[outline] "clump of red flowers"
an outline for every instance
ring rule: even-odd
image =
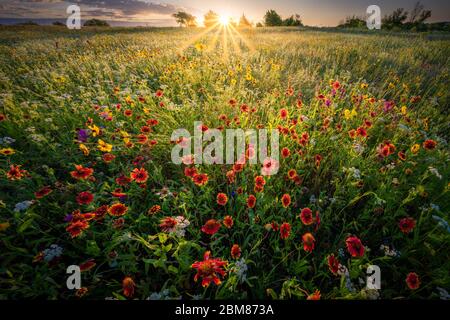
[[[193,281],[198,281],[199,278],[202,278],[202,286],[205,287],[209,286],[211,282],[215,283],[216,285],[220,285],[221,281],[219,277],[224,277],[226,273],[224,267],[229,263],[219,258],[210,258],[210,251],[206,251],[203,258],[203,261],[197,261],[192,264],[192,268],[196,269],[197,271]]]

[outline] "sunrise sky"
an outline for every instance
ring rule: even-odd
[[[382,15],[390,13],[396,8],[402,7],[410,11],[418,0],[296,0],[187,0],[162,0],[158,1],[144,0],[75,0],[71,1],[59,0],[0,0],[0,18],[19,19],[19,18],[34,19],[50,18],[55,19],[67,19],[66,8],[71,4],[77,4],[81,7],[82,19],[97,18],[112,21],[123,21],[144,23],[149,25],[162,26],[171,26],[176,25],[175,20],[170,15],[176,11],[183,10],[195,15],[200,23],[205,12],[211,9],[220,14],[230,16],[237,20],[244,13],[254,23],[261,21],[267,9],[274,9],[284,17],[296,13],[300,14],[304,24],[318,26],[334,26],[345,19],[345,17],[353,14],[363,16],[368,5],[376,4],[381,7]],[[426,9],[432,10],[432,18],[428,21],[450,21],[450,0],[423,0]]]

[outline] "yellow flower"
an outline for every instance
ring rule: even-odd
[[[88,156],[89,154],[89,150],[84,144],[80,144],[79,147],[81,151],[82,151],[85,156]]]
[[[408,114],[407,113],[407,107],[406,106],[402,106],[401,109],[401,113],[404,115]]]
[[[196,50],[200,52],[201,51],[205,49],[205,45],[201,43],[196,43],[195,46]]]
[[[3,222],[5,223],[0,223],[0,232],[5,230],[10,227],[10,223],[8,222]]]
[[[145,114],[149,114],[150,113],[150,109],[146,107],[145,108],[144,106],[143,111]]]
[[[237,82],[237,80],[235,79],[231,79],[230,83],[233,87]]]
[[[251,81],[252,79],[252,75],[249,73],[246,74],[246,79],[247,81]]]
[[[345,109],[344,112],[344,117],[347,121],[348,120],[358,115],[357,114],[357,113],[355,109],[353,109],[350,111],[349,109]]]
[[[389,89],[391,89],[395,88],[395,83],[394,85],[391,81],[389,84]]]
[[[90,130],[91,128],[92,134],[92,136],[95,137],[100,134],[100,130],[99,127],[95,126],[97,125],[93,125],[88,127]]]
[[[111,152],[112,148],[112,146],[111,144],[107,144],[107,143],[100,139],[98,141],[98,149],[103,152]]]
[[[0,149],[0,154],[9,156],[10,155],[14,154],[15,152],[15,150],[11,148],[2,148],[4,149]]]
[[[364,89],[368,88],[368,84],[366,83],[361,83],[360,87],[362,88],[360,89]]]
[[[420,145],[418,144],[414,144],[411,148],[411,152],[414,154],[416,154],[420,149]]]

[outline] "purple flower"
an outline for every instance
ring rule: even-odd
[[[88,138],[88,131],[84,129],[79,129],[78,132],[78,141],[81,142],[86,142]]]
[[[69,214],[65,216],[64,220],[65,222],[69,222],[73,220],[73,215],[71,214]]]
[[[383,110],[385,113],[388,112],[393,109],[394,105],[395,104],[391,101],[385,101],[384,104]]]

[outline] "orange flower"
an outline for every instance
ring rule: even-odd
[[[125,215],[128,210],[128,209],[124,204],[120,203],[114,203],[108,210],[109,214],[113,216],[118,217]]]
[[[314,236],[310,233],[305,233],[302,237],[303,247],[306,252],[312,252],[315,246],[315,240]]]
[[[203,173],[204,174],[195,174],[193,177],[193,182],[198,186],[203,186],[207,184],[208,180],[208,175]]]
[[[307,300],[320,300],[321,296],[320,291],[316,289],[313,294],[309,295],[308,294]]]
[[[437,142],[431,139],[427,139],[429,140],[424,141],[423,145],[424,149],[429,150],[431,150],[435,148],[437,144]]]
[[[201,231],[205,233],[211,235],[215,235],[213,234],[217,233],[221,226],[221,225],[218,221],[214,219],[211,219],[207,221],[203,227],[202,225]]]
[[[411,290],[415,290],[419,288],[421,283],[419,276],[416,273],[412,272],[408,274],[405,281],[406,281],[407,285]]]
[[[109,163],[115,159],[115,156],[114,155],[109,153],[106,153],[102,155],[102,158],[104,162]]]
[[[72,222],[67,228],[66,226],[66,231],[69,232],[72,238],[75,238],[81,235],[83,231],[89,228],[89,224],[87,221],[83,220],[79,220]]]
[[[75,165],[75,170],[71,172],[70,173],[72,177],[78,180],[86,179],[90,177],[93,173],[95,171],[91,168],[86,168],[81,165]]]
[[[282,204],[284,208],[287,208],[291,203],[291,198],[289,194],[284,194],[281,199]]]
[[[8,179],[13,181],[16,180],[20,180],[24,177],[23,176],[27,174],[27,171],[21,169],[21,165],[10,165],[10,169],[6,174],[6,175]]]
[[[212,281],[214,283],[219,286],[221,282],[219,276],[224,277],[225,273],[224,267],[229,263],[226,261],[224,261],[219,258],[210,258],[210,251],[206,251],[204,255],[203,261],[197,261],[192,264],[192,268],[197,269],[197,272],[194,278],[194,281],[197,281],[201,276],[202,280],[202,287],[208,287]]]
[[[234,259],[238,259],[241,255],[241,250],[239,246],[240,245],[234,244],[231,249],[231,257]]]
[[[153,215],[161,211],[161,206],[157,205],[153,205],[148,211],[149,216],[150,215]]]
[[[130,178],[138,183],[145,183],[148,179],[149,176],[147,170],[146,172],[145,168],[141,168],[141,169],[136,168],[131,172],[130,177]]]
[[[297,176],[296,170],[292,169],[291,168],[288,172],[288,178],[292,180]]]
[[[162,219],[161,218],[161,222],[160,225],[159,225],[163,232],[172,232],[176,231],[176,226],[178,223],[176,219],[171,217],[166,217]]]
[[[247,199],[247,204],[248,208],[254,208],[256,204],[256,197],[253,195],[249,195]]]
[[[228,198],[226,194],[222,193],[218,193],[217,196],[217,203],[222,206],[225,206],[227,204]]]
[[[229,229],[233,226],[234,222],[231,216],[227,215],[227,217],[226,215],[223,221],[223,224]]]
[[[131,277],[125,277],[122,282],[123,293],[126,297],[130,298],[134,295],[135,289],[135,283]]]

